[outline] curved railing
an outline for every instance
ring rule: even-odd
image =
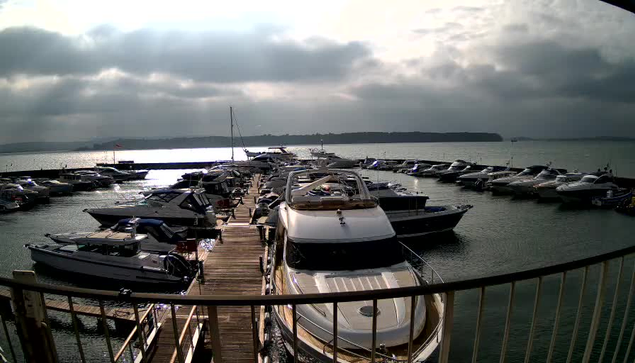
[[[441,347],[438,356],[439,362],[447,362],[449,358],[454,320],[455,294],[460,291],[475,290],[479,295],[472,357],[475,362],[479,349],[481,332],[483,328],[486,288],[509,284],[509,299],[506,305],[506,313],[500,357],[501,362],[505,360],[512,328],[512,316],[518,282],[537,278],[536,288],[533,300],[532,318],[525,353],[525,362],[530,360],[536,330],[544,278],[551,275],[560,275],[558,300],[553,323],[547,362],[552,360],[559,330],[564,324],[574,325],[567,362],[576,354],[580,355],[581,351],[575,352],[575,345],[583,322],[582,309],[592,266],[600,265],[597,281],[597,290],[586,343],[581,361],[587,362],[598,355],[607,361],[610,353],[616,358],[623,355],[625,362],[629,357],[635,334],[635,329],[630,327],[629,315],[634,287],[635,265],[629,284],[628,292],[623,288],[625,277],[625,258],[635,254],[635,245],[615,251],[559,264],[492,276],[449,282],[439,282],[413,287],[341,293],[245,296],[231,295],[186,296],[169,294],[135,293],[123,294],[116,292],[24,282],[8,278],[0,278],[0,285],[10,289],[18,295],[28,292],[35,292],[44,300],[44,293],[68,298],[72,305],[73,299],[85,298],[99,301],[103,317],[107,319],[104,313],[103,301],[113,301],[131,305],[136,311],[136,326],[139,331],[143,330],[144,322],[142,318],[153,317],[156,327],[156,314],[141,313],[137,311],[140,304],[170,307],[172,317],[176,336],[182,339],[174,341],[175,351],[180,351],[185,327],[179,328],[175,322],[177,318],[174,307],[183,305],[188,313],[187,325],[196,318],[196,327],[202,328],[199,318],[207,323],[213,340],[219,339],[218,330],[214,325],[217,320],[216,307],[227,306],[243,306],[252,308],[252,325],[254,341],[254,360],[257,360],[262,341],[258,332],[259,319],[256,312],[260,307],[280,305],[293,306],[307,304],[335,304],[356,301],[372,301],[375,305],[378,300],[436,294],[441,294],[445,303]],[[568,274],[576,270],[582,270],[583,275],[575,317],[573,321],[563,321],[561,316]],[[613,280],[609,281],[609,265],[614,262],[619,266],[613,297],[610,302],[606,302],[606,288]],[[617,317],[617,307],[626,293],[627,299],[618,336],[614,323]],[[601,325],[607,325],[601,350],[594,346]],[[146,331],[137,347],[145,347],[151,344],[145,340],[151,333]],[[189,355],[175,354],[174,361],[184,362]],[[82,350],[81,336],[75,327],[78,350]],[[622,351],[628,332],[628,327],[631,331],[627,349]],[[136,359],[146,360],[145,354],[130,353]],[[6,337],[11,337],[7,332],[4,317],[2,321]],[[110,360],[115,361],[112,347],[110,347]],[[602,313],[610,305],[610,315]],[[215,362],[222,361],[222,357],[215,355]],[[117,357],[122,356],[122,349],[117,349]],[[611,352],[607,345],[615,346]],[[219,350],[218,340],[215,348]]]

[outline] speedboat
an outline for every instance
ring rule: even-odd
[[[406,172],[413,169],[416,164],[417,166],[418,161],[413,159],[409,160],[405,160],[400,164],[396,165],[393,169],[393,172],[405,173]]]
[[[457,177],[457,183],[464,186],[468,188],[477,188],[479,185],[482,186],[490,179],[490,174],[506,170],[506,167],[493,166],[489,166],[480,171],[472,172],[461,175]]]
[[[404,172],[408,175],[415,176],[420,176],[421,173],[425,170],[431,167],[431,165],[429,164],[418,162],[410,169]]]
[[[436,164],[416,174],[416,176],[427,177],[434,177],[438,175],[439,173],[448,168],[448,164]]]
[[[466,165],[465,167],[453,170],[449,170],[449,169],[437,175],[440,182],[455,182],[458,178],[460,176],[469,173],[473,171],[472,166],[473,165]]]
[[[494,180],[488,182],[489,187],[493,192],[503,194],[507,194],[512,193],[511,189],[508,185],[513,182],[533,179],[537,175],[544,170],[547,169],[547,166],[538,165],[534,165],[526,168],[522,171],[514,175],[505,177],[500,177]]]
[[[555,180],[547,181],[533,186],[535,192],[541,200],[549,200],[560,199],[559,195],[557,194],[556,189],[560,186],[570,183],[580,181],[582,177],[587,174],[581,173],[568,173],[566,174],[558,175]]]
[[[109,176],[113,178],[117,183],[130,180],[135,177],[131,174],[127,172],[119,170],[113,167],[107,167],[101,166],[95,168],[95,171],[100,174],[105,176]],[[145,179],[145,174],[144,177]]]
[[[394,163],[384,160],[375,160],[371,165],[367,167],[367,169],[374,170],[384,170],[388,171],[389,170],[393,170],[394,166]]]
[[[61,271],[88,276],[142,284],[165,285],[180,285],[188,283],[196,272],[193,265],[180,255],[171,252],[166,254],[153,253],[140,250],[140,243],[147,236],[122,233],[112,233],[104,231],[100,236],[95,235],[90,239],[84,239],[71,244],[28,244],[24,246],[30,250],[33,261]]]
[[[277,235],[272,247],[273,267],[271,271],[272,293],[284,295],[358,291],[418,286],[427,283],[403,255],[404,246],[398,241],[387,217],[369,192],[360,176],[350,171],[330,169],[293,172],[289,175],[284,201],[279,205]],[[337,362],[369,362],[374,335],[377,343],[376,357],[386,363],[407,361],[409,334],[413,335],[412,360],[418,362],[428,359],[438,347],[442,331],[444,304],[439,294],[417,297],[412,307],[410,297],[378,300],[377,310],[373,310],[368,301],[340,302],[334,312],[331,304],[297,305],[297,346],[300,352],[294,351],[293,314],[291,305],[280,305],[272,307],[272,314],[282,334],[287,349],[296,356],[300,354],[320,362],[333,362],[333,324],[337,319]],[[376,320],[376,335],[372,333],[373,316]],[[356,181],[353,187],[349,181],[352,177]],[[411,310],[414,315],[411,326]]]
[[[397,235],[398,239],[413,238],[420,237],[428,234],[446,232],[453,230],[458,224],[464,215],[473,206],[469,205],[454,205],[432,206],[425,205],[429,198],[426,196],[409,194],[396,188],[389,183],[373,183],[369,186],[369,192],[379,200],[379,204],[384,211]]]
[[[563,185],[556,188],[556,192],[565,203],[577,203],[586,204],[591,203],[592,199],[596,197],[605,197],[609,191],[616,193],[621,189],[613,182],[613,178],[608,174],[603,174],[599,176],[595,175],[586,175],[579,181]]]
[[[532,179],[515,181],[508,184],[508,186],[511,190],[514,195],[519,196],[532,196],[536,195],[536,191],[534,187],[539,184],[550,181],[554,181],[561,173],[556,169],[548,168],[543,170],[537,175]]]
[[[186,240],[187,236],[187,228],[168,227],[162,220],[152,219],[129,218],[121,220],[111,228],[94,232],[76,232],[56,234],[46,234],[45,236],[59,244],[68,244],[75,243],[80,244],[97,242],[104,239],[112,240],[119,239],[125,242],[133,237],[141,243],[140,248],[145,251],[151,251],[155,252],[166,253],[174,249],[175,245]]]
[[[368,169],[368,167],[374,163],[377,159],[373,158],[366,157],[365,159],[361,161],[360,166],[363,169]]]
[[[73,191],[73,185],[69,183],[62,182],[57,180],[40,178],[34,180],[40,185],[48,188],[51,196],[56,196],[71,195]]]
[[[153,191],[142,200],[134,204],[125,204],[103,208],[92,208],[83,210],[105,226],[112,226],[122,219],[136,217],[146,219],[159,219],[171,226],[195,226],[207,228],[216,228],[216,217],[214,209],[203,190],[185,190],[161,189]]]

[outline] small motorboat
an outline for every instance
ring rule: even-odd
[[[612,191],[615,196],[621,189],[613,182],[613,178],[610,174],[594,175],[590,175],[583,176],[580,181],[567,184],[557,187],[556,191],[564,203],[570,203],[589,204],[594,198],[607,196],[609,191]]]
[[[117,183],[121,183],[121,182],[130,180],[134,177],[131,173],[119,170],[113,167],[107,167],[101,166],[95,168],[95,171],[101,175],[108,176],[112,177]],[[147,171],[144,177],[144,179],[146,174],[147,176]]]
[[[435,176],[439,178],[440,180],[445,181],[453,181],[457,178],[452,179],[452,176],[457,172],[464,170],[466,167],[471,166],[471,164],[463,160],[459,159],[457,159],[446,169],[438,172]],[[447,180],[441,178],[445,174],[449,174],[451,175],[449,179]]]
[[[101,235],[68,244],[29,244],[25,245],[30,251],[32,260],[55,269],[75,274],[142,284],[165,285],[183,285],[189,282],[195,274],[195,265],[186,260],[183,256],[172,252],[165,254],[154,253],[141,250],[140,243],[147,236],[105,231]]]
[[[436,164],[426,169],[421,171],[414,176],[425,177],[435,177],[440,173],[445,170],[447,170],[448,166],[447,164]]]
[[[493,166],[489,166],[480,171],[471,172],[458,176],[457,183],[467,188],[482,189],[485,185],[485,183],[489,181],[492,173],[496,173],[501,172],[508,169],[505,167]],[[510,172],[504,176],[515,174],[514,172]]]
[[[14,212],[20,210],[20,205],[14,200],[6,199],[2,197],[0,197],[0,214],[2,214]]]
[[[103,175],[94,170],[79,170],[74,173],[82,176],[81,180],[88,181],[92,181],[97,187],[102,188],[106,188],[110,186],[117,181],[111,176],[107,175]]]
[[[461,176],[465,174],[471,173],[473,170],[473,166],[471,165],[466,165],[465,167],[459,170],[451,170],[453,171],[447,170],[439,174],[438,177],[439,181],[444,182],[450,182],[448,183],[455,182]]]
[[[418,163],[418,160],[410,159],[411,160],[406,160],[401,163],[397,165],[393,168],[393,172],[398,173],[406,173],[407,171],[412,170],[417,163]]]
[[[582,177],[587,174],[581,173],[568,173],[566,174],[558,175],[555,180],[547,181],[533,186],[535,192],[541,200],[560,200],[560,198],[556,191],[556,189],[560,186],[575,182],[580,181]]]
[[[59,181],[65,183],[71,184],[73,187],[73,191],[90,191],[95,190],[98,186],[97,182],[88,178],[81,174],[75,173],[61,173],[59,177]],[[110,178],[109,179],[114,183],[114,179]],[[98,185],[101,187],[101,184]]]
[[[503,177],[499,177],[493,180],[488,181],[487,185],[492,192],[502,194],[511,194],[512,192],[511,188],[509,188],[509,184],[513,182],[520,181],[531,180],[541,172],[549,167],[541,165],[534,165],[526,168],[520,172],[514,175],[510,176]]]
[[[408,175],[413,176],[420,176],[423,171],[431,167],[431,165],[430,164],[418,162],[410,169],[404,172]]]
[[[591,204],[598,207],[603,208],[614,208],[627,202],[632,201],[633,195],[633,191],[630,189],[619,189],[618,191],[608,190],[606,196],[596,196],[591,199]]]
[[[34,207],[37,203],[37,193],[33,191],[24,188],[20,185],[8,182],[3,182],[5,183],[0,184],[0,198],[12,202],[16,202],[21,210],[28,210]]]

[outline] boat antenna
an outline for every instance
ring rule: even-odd
[[[230,106],[230,126],[231,144],[231,161],[234,162],[234,148],[233,129],[233,108],[234,107]]]

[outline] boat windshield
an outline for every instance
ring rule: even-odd
[[[139,249],[139,243],[131,243],[133,244],[117,245],[110,245],[88,244],[77,244],[77,250],[84,252],[98,253],[104,255],[119,257],[133,257],[138,253]]]
[[[584,176],[581,180],[581,182],[586,183],[594,183],[598,178],[597,176],[593,175],[586,175],[588,176]]]
[[[567,182],[569,181],[569,177],[565,175],[558,175],[555,180],[557,181],[555,182]]]
[[[340,243],[297,243],[287,240],[286,261],[289,266],[296,269],[321,271],[336,270],[355,270],[388,267],[405,261],[401,246],[396,238],[362,242]]]
[[[518,174],[516,175],[521,176],[526,176],[535,175],[534,171],[532,169],[528,168],[526,168]]]
[[[536,176],[536,179],[542,179],[551,180],[555,179],[557,175],[554,173],[556,172],[546,169],[542,171]]]
[[[166,193],[154,193],[147,197],[146,200],[149,201],[154,201],[158,202],[167,203],[179,196],[182,193],[176,192],[168,192]]]

